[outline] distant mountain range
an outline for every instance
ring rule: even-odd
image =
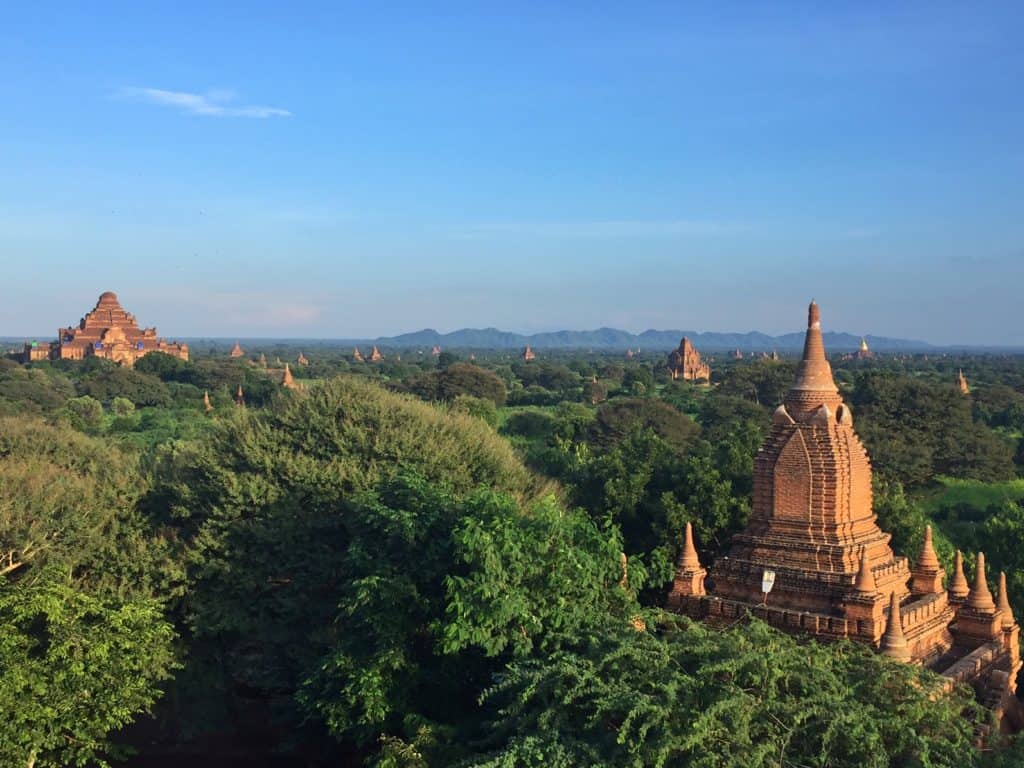
[[[601,328],[589,331],[557,331],[526,335],[488,328],[459,330],[449,333],[441,333],[430,329],[389,337],[381,337],[368,342],[379,346],[408,348],[440,346],[444,348],[513,349],[528,346],[537,349],[615,349],[669,350],[676,347],[685,335],[700,351],[724,351],[736,349],[757,352],[789,352],[802,350],[805,333],[801,332],[773,336],[758,332],[728,333],[669,330],[649,330],[636,334],[612,328]],[[920,341],[874,336],[866,336],[871,350],[892,352],[937,349],[934,345]],[[861,336],[839,332],[825,332],[824,339],[827,349],[832,352],[850,351],[859,348]]]
[[[667,351],[677,347],[682,337],[687,336],[700,352],[731,351],[797,353],[802,349],[805,333],[801,331],[775,336],[755,331],[744,333],[701,332],[681,330],[648,330],[638,334],[606,327],[587,331],[559,331],[530,334],[513,333],[493,328],[463,329],[444,334],[432,329],[374,339],[337,338],[229,337],[187,337],[182,339],[192,345],[230,345],[239,339],[244,346],[285,344],[311,347],[375,345],[384,348],[420,349],[428,350],[435,346],[445,349],[521,349],[528,345],[536,349],[627,350]],[[936,345],[921,341],[869,335],[866,338],[871,349],[880,352],[964,351],[1020,354],[1024,348],[968,345]],[[828,352],[849,352],[859,348],[861,336],[842,332],[824,332],[824,340]],[[0,345],[19,350],[27,337],[0,337]],[[45,335],[34,338],[50,339]]]

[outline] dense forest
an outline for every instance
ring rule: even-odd
[[[987,718],[967,690],[941,695],[937,676],[848,643],[822,644],[781,634],[752,618],[720,632],[662,610],[687,524],[692,522],[703,563],[713,563],[750,516],[753,458],[794,375],[795,359],[713,359],[710,387],[670,379],[661,354],[545,352],[529,363],[500,350],[387,350],[382,362],[356,363],[348,350],[320,347],[297,366],[298,349],[281,343],[230,360],[224,347],[194,348],[191,363],[153,352],[129,370],[95,359],[84,362],[0,363],[0,763],[13,766],[374,766],[385,768],[555,766],[1024,766],[1024,745],[991,736],[978,746]],[[990,580],[1005,570],[1015,613],[1024,613],[1024,357],[933,354],[832,360],[835,376],[873,461],[876,512],[896,551],[915,558],[928,523],[948,572],[955,549],[986,553]],[[281,387],[284,360],[302,389]],[[960,367],[971,381],[969,395],[954,386]]]

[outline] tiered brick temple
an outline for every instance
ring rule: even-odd
[[[681,379],[689,381],[710,380],[711,374],[709,365],[701,360],[701,356],[687,337],[683,337],[678,348],[669,354],[667,364],[672,380]]]
[[[528,344],[523,351],[521,355],[521,359],[526,362],[534,360],[536,356],[534,352]]]
[[[812,301],[802,360],[793,386],[772,416],[772,429],[755,460],[752,516],[748,528],[734,537],[728,556],[718,559],[709,575],[699,562],[689,524],[669,603],[671,609],[718,624],[730,623],[750,612],[783,631],[826,639],[847,638],[869,644],[887,656],[929,667],[952,682],[972,684],[980,700],[999,714],[1005,730],[1020,729],[1021,708],[1015,696],[1017,674],[1020,668],[1019,628],[1011,612],[1002,576],[997,605],[987,587],[983,553],[978,555],[973,585],[968,587],[959,553],[948,589],[943,586],[944,573],[935,554],[929,528],[915,568],[890,548],[890,536],[878,527],[872,505],[871,462],[853,427],[853,416],[836,387],[824,352],[818,307]],[[767,572],[774,573],[774,585],[767,594],[761,591]]]
[[[183,343],[170,343],[158,338],[156,328],[140,329],[134,316],[122,308],[115,293],[107,291],[101,294],[94,309],[83,317],[77,326],[58,329],[58,341],[49,348],[50,356],[54,359],[82,360],[88,357],[104,358],[129,367],[133,366],[136,360],[151,352],[162,352],[176,358],[188,361],[189,347]]]

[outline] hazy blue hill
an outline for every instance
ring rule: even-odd
[[[493,328],[477,329],[461,329],[448,334],[431,329],[376,339],[372,342],[385,347],[432,347],[439,344],[442,348],[520,348],[529,345],[538,349],[618,349],[637,348],[651,350],[668,350],[676,347],[683,336],[689,337],[699,350],[720,351],[736,349],[755,352],[776,350],[790,352],[801,350],[804,338],[804,331],[775,336],[759,332],[728,333],[669,330],[649,330],[636,334],[612,328],[603,327],[595,330],[546,332],[527,335],[508,332]],[[933,345],[919,341],[883,337],[867,336],[868,344],[876,351],[903,351],[936,349]],[[825,332],[824,337],[828,349],[833,352],[856,350],[860,344],[861,336],[839,332]]]
[[[690,330],[649,330],[636,334],[603,326],[595,330],[546,332],[529,335],[503,331],[495,328],[461,329],[447,334],[429,329],[393,336],[374,339],[328,338],[303,339],[297,338],[241,338],[243,348],[258,348],[282,343],[299,345],[310,348],[375,344],[383,348],[421,349],[428,350],[436,345],[446,348],[505,349],[520,349],[528,345],[538,349],[626,350],[631,348],[652,351],[665,351],[675,348],[684,335],[702,352],[718,352],[739,349],[745,352],[768,352],[793,353],[802,350],[804,331],[774,336],[755,331],[742,333],[697,332]],[[877,352],[952,351],[954,347],[941,347],[920,341],[867,335],[869,346]],[[861,336],[840,332],[825,332],[824,339],[829,352],[844,352],[858,349]],[[185,340],[197,350],[213,345],[230,347],[237,338],[190,337]],[[0,337],[0,347],[19,352],[26,337]],[[1021,349],[960,346],[957,350],[1021,353]],[[43,335],[35,338],[51,340],[49,336]]]

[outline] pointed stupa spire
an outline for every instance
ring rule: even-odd
[[[966,598],[970,591],[970,589],[964,573],[962,552],[958,549],[955,554],[954,571],[947,589],[950,596],[955,599],[962,600]]]
[[[870,563],[866,547],[862,551],[861,563],[856,578],[855,585],[855,589],[859,592],[870,594],[877,592],[877,586]]]
[[[976,561],[974,580],[964,606],[978,611],[991,613],[997,609],[988,585],[985,570],[985,558],[983,552],[979,552]]]
[[[900,604],[896,592],[891,593],[888,623],[880,644],[880,653],[886,657],[901,661],[911,661],[911,653],[903,632],[900,609]]]
[[[203,403],[204,409],[207,413],[211,412],[213,409],[208,390],[207,389],[204,393]]]
[[[704,579],[707,572],[701,565],[694,543],[691,523],[687,522],[685,527],[684,546],[679,558],[675,577],[669,599],[670,603],[679,601],[685,598],[704,596],[706,592],[704,585]]]
[[[934,549],[933,543],[932,530],[931,526],[927,525],[925,529],[924,540],[922,546],[917,565],[918,569],[926,569],[930,570],[939,568],[940,564]]]
[[[244,394],[243,389],[241,383],[238,386],[235,396],[236,405],[241,406],[245,406]]]
[[[816,302],[812,301],[808,310],[808,324],[802,358],[799,365],[793,389],[800,390],[817,390],[831,392],[836,392],[836,387],[832,375],[831,367],[826,359],[821,328],[820,311]]]
[[[684,547],[680,559],[680,565],[683,570],[690,571],[695,571],[701,569],[699,557],[694,544],[692,529],[692,524],[688,521],[685,526]]]
[[[959,389],[962,394],[970,394],[970,388],[966,378],[963,373],[962,368],[960,368],[958,372],[957,385]]]
[[[285,365],[281,380],[281,386],[290,389],[296,389],[298,386],[294,379],[293,375],[290,369],[290,365],[286,362]]]
[[[1001,613],[1001,626],[1004,628],[1009,628],[1016,622],[1008,598],[1005,572],[1000,572],[999,581],[998,608]]]
[[[915,595],[938,594],[943,591],[943,579],[945,575],[934,549],[931,525],[925,527],[924,538],[917,562],[912,571],[912,591]]]

